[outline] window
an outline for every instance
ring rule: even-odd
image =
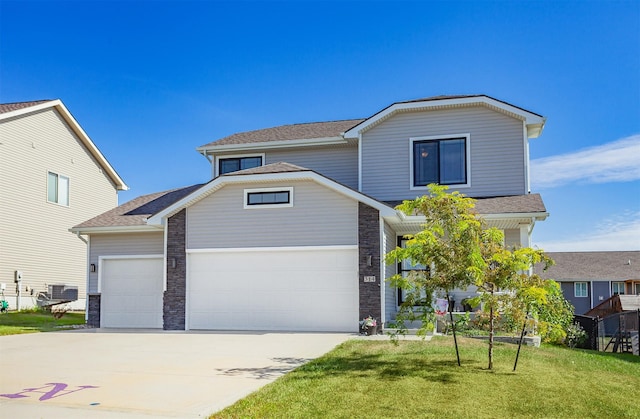
[[[398,271],[402,276],[403,278],[408,276],[410,272],[415,271],[419,271],[427,273],[428,269],[423,265],[418,264],[412,265],[410,260],[402,260],[398,265]],[[401,305],[405,300],[405,295],[407,291],[402,289],[398,289],[398,305]],[[398,239],[398,246],[405,248],[406,246],[407,239],[400,237]],[[420,294],[420,298],[426,298],[426,290],[422,290]]]
[[[292,197],[293,193],[293,187],[287,187],[285,188],[272,188],[250,189],[245,189],[244,206],[245,209],[250,208],[265,208],[288,207],[293,207],[293,201]]]
[[[625,294],[625,283],[623,282],[612,282],[612,295],[618,294],[622,295]]]
[[[640,283],[635,283],[635,293],[636,295],[640,295]]]
[[[422,188],[431,183],[437,183],[443,185],[469,185],[468,167],[469,163],[469,134],[441,137],[422,137],[410,139],[411,149],[411,187]]]
[[[218,175],[224,174],[241,170],[262,166],[263,162],[263,155],[255,155],[253,156],[232,156],[218,159]]]
[[[47,185],[47,200],[51,202],[66,206],[70,205],[69,204],[69,178],[67,177],[56,174],[57,173],[48,172]]]
[[[574,285],[574,296],[577,297],[588,297],[588,286],[587,282],[575,282]]]

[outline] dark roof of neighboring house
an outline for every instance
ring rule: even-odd
[[[36,100],[38,101],[18,102],[12,103],[0,104],[0,114],[10,112],[21,109],[33,106],[47,102],[52,100]]]
[[[511,196],[478,198],[473,198],[475,201],[475,211],[479,214],[500,214],[529,213],[546,212],[546,208],[540,194],[531,194]],[[394,207],[403,202],[401,201],[387,201],[386,203]]]
[[[264,142],[303,139],[309,139],[333,137],[337,136],[365,120],[363,119],[346,120],[325,122],[318,122],[286,125],[233,134],[202,146],[203,147],[233,144],[260,143]]]
[[[158,212],[171,205],[202,186],[204,184],[197,184],[191,186],[150,194],[138,197],[113,209],[84,222],[74,227],[74,229],[101,227],[114,227],[141,226],[146,225],[146,219],[150,216]]]
[[[631,279],[640,280],[640,251],[602,251],[598,252],[550,252],[546,253],[556,264],[543,272],[541,264],[535,267],[535,272],[544,278],[559,280],[617,280],[621,281]]]

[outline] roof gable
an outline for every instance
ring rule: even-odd
[[[162,225],[165,219],[173,215],[182,209],[190,206],[209,196],[228,184],[247,183],[256,183],[268,181],[278,181],[309,180],[314,181],[351,198],[364,203],[380,211],[381,215],[386,216],[395,215],[395,210],[383,203],[336,182],[311,170],[290,164],[281,162],[263,166],[259,168],[248,169],[219,176],[197,190],[152,216],[148,220],[149,224]]]
[[[527,134],[529,138],[535,138],[540,135],[547,119],[542,116],[488,96],[484,95],[458,95],[456,96],[438,96],[401,102],[397,102],[385,108],[374,115],[348,130],[344,134],[344,138],[359,138],[363,133],[396,114],[400,112],[417,111],[425,111],[437,109],[453,109],[462,107],[479,106],[483,106],[496,111],[520,120],[524,121],[527,127]]]
[[[122,179],[82,128],[60,100],[46,100],[27,102],[23,102],[4,104],[0,104],[0,122],[11,118],[20,117],[26,117],[32,113],[51,108],[56,109],[71,129],[78,137],[83,144],[113,182],[117,190],[128,190],[128,187]]]

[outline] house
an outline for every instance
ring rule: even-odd
[[[49,297],[74,298],[76,288],[78,299],[71,306],[76,309],[85,309],[87,265],[87,244],[69,231],[70,227],[108,210],[117,204],[117,191],[128,189],[121,178],[60,100],[42,100],[30,102],[0,104],[0,201],[2,217],[0,217],[0,283],[4,290],[4,294],[12,309],[34,307],[39,293],[47,293]]]
[[[640,295],[640,251],[603,251],[599,252],[547,252],[548,256],[555,260],[555,265],[542,272],[541,266],[536,266],[536,272],[544,278],[553,279],[560,283],[565,298],[574,305],[576,314],[584,314],[616,294],[623,295]]]
[[[398,202],[425,194],[428,183],[441,183],[477,199],[476,209],[490,225],[504,230],[507,245],[528,246],[535,223],[549,216],[539,195],[529,192],[529,139],[541,135],[545,117],[484,95],[445,96],[395,103],[364,119],[289,125],[235,134],[196,148],[211,164],[211,180],[204,184],[143,196],[74,227],[72,231],[90,238],[88,283],[89,323],[100,327],[143,327],[171,329],[337,331],[358,331],[358,320],[370,315],[387,322],[394,318],[403,295],[384,279],[409,267],[406,263],[385,265],[384,254],[402,243],[402,235],[419,231],[423,217],[403,215],[393,208]]]

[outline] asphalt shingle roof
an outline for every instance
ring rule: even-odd
[[[138,226],[146,225],[146,219],[152,215],[166,208],[202,186],[202,184],[199,184],[190,186],[141,196],[134,199],[113,209],[84,222],[74,227],[75,229],[99,227],[115,227]]]
[[[252,175],[257,174],[268,174],[279,173],[294,172],[309,171],[309,169],[288,163],[284,162],[278,162],[263,166],[237,171],[226,174],[222,176]]]
[[[640,280],[640,251],[602,251],[600,252],[548,252],[547,255],[557,263],[543,272],[541,264],[535,267],[535,272],[544,278],[560,280],[617,280],[621,281],[631,279]]]
[[[281,126],[238,133],[231,135],[207,144],[202,147],[236,144],[259,143],[273,141],[281,141],[301,139],[309,139],[333,137],[337,136],[365,120],[363,119],[353,119],[349,120],[295,124]]]
[[[4,104],[0,104],[0,114],[10,112],[21,109],[33,106],[47,102],[51,100],[38,100],[36,101],[22,102],[8,103]]]
[[[536,213],[539,212],[543,213],[547,211],[540,194],[527,194],[525,195],[508,196],[498,197],[486,197],[474,198],[475,202],[475,211],[479,214]],[[394,207],[403,202],[401,201],[386,201],[387,204]]]

